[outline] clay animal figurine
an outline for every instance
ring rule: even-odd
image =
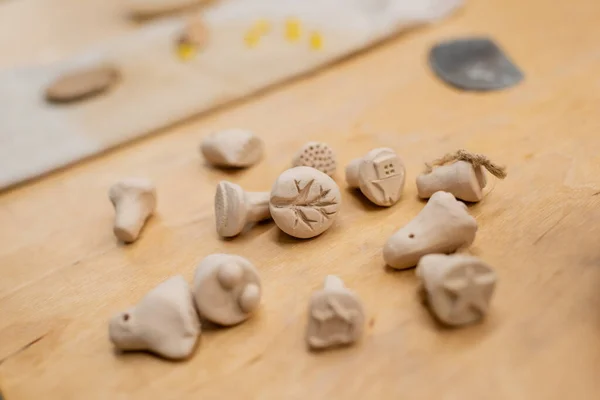
[[[296,167],[285,171],[278,177],[271,191],[270,198],[270,212],[275,222],[282,231],[294,237],[301,238],[310,238],[321,234],[332,225],[340,208],[341,195],[338,187],[334,180],[324,173],[310,167]]]
[[[419,198],[428,198],[438,191],[445,191],[450,193],[459,199],[470,202],[479,202],[483,197],[483,190],[487,184],[484,168],[497,177],[503,180],[506,176],[505,168],[492,163],[488,158],[480,154],[472,154],[464,150],[460,150],[455,153],[447,155],[440,159],[434,161],[431,165],[427,165],[426,173],[419,175],[416,180]]]
[[[335,154],[331,147],[325,143],[319,142],[308,142],[297,152],[293,159],[292,164],[293,167],[302,166],[306,166],[314,168],[330,176],[331,176],[336,172],[337,164]]]
[[[307,328],[306,341],[310,348],[319,350],[339,346],[350,345],[359,339],[364,329],[365,315],[361,299],[354,293],[346,288],[340,278],[329,274],[325,280],[323,289],[313,293],[310,300],[309,309],[309,320]]]
[[[216,228],[219,235],[223,237],[232,237],[238,235],[250,223],[257,222],[271,218],[269,207],[270,192],[245,192],[239,185],[226,181],[220,181],[217,187],[214,204],[216,220]]]
[[[264,151],[264,145],[262,140],[251,131],[240,129],[230,129],[214,133],[204,139],[200,147],[200,150],[207,162],[217,167],[234,168],[244,168],[249,167],[255,164],[262,158]]]
[[[109,336],[116,348],[126,351],[148,351],[169,359],[183,359],[188,357],[194,349],[201,330],[199,318],[195,309],[191,293],[188,284],[182,276],[178,275],[166,280],[151,291],[135,306],[114,316],[110,321],[109,328]]]
[[[427,304],[432,312],[442,323],[452,326],[461,326],[479,321],[487,314],[489,306],[497,281],[497,275],[491,267],[476,257],[459,254],[455,255],[429,254],[420,259],[416,272],[423,284],[426,295]]]
[[[109,198],[113,205],[116,212],[113,231],[116,237],[126,243],[134,242],[139,236],[139,234],[146,221],[153,213],[156,207],[156,192],[154,184],[149,179],[137,178],[130,178],[121,181],[113,185],[109,190]]]
[[[399,156],[391,149],[387,148],[378,148],[370,151],[366,156],[351,161],[346,168],[346,181],[351,188],[359,188],[362,193],[372,202],[377,205],[389,207],[396,203],[400,198],[402,194],[405,182],[405,168],[403,163]]]
[[[435,253],[452,253],[462,247],[467,247],[474,241],[477,228],[476,220],[468,213],[465,204],[456,200],[452,194],[440,191],[434,194],[419,214],[406,225],[392,235],[385,245],[383,252],[385,262],[391,267],[397,269],[413,268],[424,255]]]
[[[247,259],[236,255],[224,254],[212,254],[203,259],[196,269],[193,286],[193,294],[197,308],[201,316],[217,324],[225,326],[235,325],[244,321],[250,317],[260,305],[261,293],[261,285],[260,278],[256,269]]]
[[[54,80],[46,89],[45,96],[47,101],[53,103],[65,103],[74,102],[93,97],[105,92],[114,87],[120,81],[120,74],[116,67],[104,64],[75,71],[68,72]]]

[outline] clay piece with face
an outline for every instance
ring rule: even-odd
[[[439,321],[450,326],[460,326],[477,322],[487,314],[490,302],[494,292],[497,280],[497,275],[491,267],[476,257],[465,255],[430,254],[420,259],[416,272],[423,284],[429,308]]]
[[[308,346],[312,349],[319,350],[339,346],[350,345],[359,339],[364,329],[365,315],[361,300],[355,293],[347,289],[338,277],[330,275],[325,278],[324,288],[312,294],[309,306],[309,319],[306,337]]]
[[[337,164],[335,154],[331,147],[325,143],[319,142],[308,142],[297,152],[293,159],[292,164],[293,167],[301,166],[305,166],[314,168],[330,176],[331,176],[336,172]]]
[[[244,258],[236,255],[224,254],[212,254],[203,259],[196,269],[193,286],[193,294],[196,306],[201,316],[214,323],[225,326],[235,325],[244,321],[250,317],[260,305],[261,293],[261,284],[259,275],[254,265]]]
[[[392,235],[385,245],[383,253],[385,262],[392,268],[404,269],[416,266],[422,256],[434,253],[452,253],[460,248],[469,246],[474,241],[477,229],[477,222],[468,212],[465,204],[456,200],[452,194],[440,191],[435,193],[417,216],[406,225]]]
[[[221,181],[217,186],[214,203],[216,220],[216,228],[219,235],[223,237],[232,237],[240,234],[245,227],[250,223],[254,223],[271,218],[269,207],[270,192],[245,192],[239,185],[226,181]]]
[[[309,238],[317,236],[332,226],[340,208],[341,202],[341,195],[338,187],[334,180],[324,173],[309,167],[296,167],[285,171],[278,177],[271,191],[270,198],[270,208],[271,216],[280,229],[289,235],[298,238]]]
[[[397,202],[400,198],[402,194],[405,182],[405,169],[404,164],[398,155],[391,148],[378,148],[371,151],[364,157],[351,161],[346,169],[346,180],[349,186],[355,188],[359,188],[364,195],[372,202],[377,205],[389,207]]]
[[[264,144],[262,140],[252,132],[244,129],[229,129],[214,133],[205,138],[200,147],[201,152],[208,163],[214,166],[228,168],[244,168],[249,167],[255,164],[262,158],[264,151]]]
[[[116,348],[126,351],[148,351],[169,359],[183,359],[189,356],[194,349],[201,329],[199,318],[195,309],[189,285],[182,276],[175,276],[162,283],[151,291],[135,306],[114,316],[109,322],[109,337]]]

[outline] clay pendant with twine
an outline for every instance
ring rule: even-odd
[[[503,179],[507,176],[506,167],[495,164],[486,156],[482,154],[471,153],[465,150],[461,149],[453,153],[449,153],[441,158],[437,159],[430,163],[426,163],[426,169],[425,173],[431,173],[435,167],[446,165],[458,161],[465,161],[471,163],[475,169],[480,166],[485,167],[491,174],[498,178]]]

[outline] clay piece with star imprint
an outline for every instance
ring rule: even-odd
[[[367,153],[364,157],[353,160],[349,163],[346,169],[346,181],[350,187],[357,188],[372,202],[377,205],[388,207],[396,203],[400,198],[402,194],[405,182],[405,169],[404,164],[398,155],[391,148],[376,148]]]
[[[284,171],[277,179],[273,186],[270,196],[270,211],[273,219],[280,229],[291,236],[299,238],[310,238],[319,235],[331,227],[338,213],[341,202],[341,195],[338,187],[334,180],[324,173],[310,167],[300,166]]]
[[[309,309],[309,320],[307,328],[306,340],[310,349],[320,350],[340,346],[351,345],[359,339],[364,329],[365,313],[361,300],[354,292],[346,288],[340,278],[329,274],[325,280],[323,289],[313,293],[310,300]]]
[[[493,269],[477,257],[459,254],[455,255],[431,254],[421,258],[416,271],[417,275],[421,279],[426,296],[426,301],[430,309],[437,319],[446,325],[455,326],[460,326],[478,322],[488,313],[490,303],[496,286],[497,276]]]

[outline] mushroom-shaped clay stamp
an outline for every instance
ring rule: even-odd
[[[184,278],[179,275],[166,280],[151,291],[135,306],[114,316],[109,322],[109,336],[116,348],[129,351],[148,351],[170,359],[184,359],[192,353],[201,330],[199,318],[195,309],[190,289]]]
[[[114,207],[116,212],[113,230],[116,237],[124,242],[129,243],[137,240],[138,236],[148,217],[152,215],[156,207],[156,192],[154,184],[149,179],[137,178],[130,178],[121,181],[113,185],[109,190],[109,197]]]
[[[270,195],[270,207],[271,215],[279,228],[289,235],[299,238],[310,238],[321,234],[331,226],[339,210],[341,202],[341,194],[335,181],[324,173],[310,167],[296,167],[285,171],[277,178]]]
[[[216,226],[218,234],[223,237],[232,237],[238,235],[248,223],[258,222],[267,219],[271,218],[269,207],[270,192],[245,192],[239,185],[226,181],[221,181],[217,186],[214,205],[215,205]]]
[[[380,206],[390,206],[396,203],[400,198],[402,194],[405,182],[405,168],[403,163],[399,156],[390,148],[378,148],[370,151],[367,155],[362,158],[352,160],[346,168],[346,180],[349,186],[353,188],[359,188],[364,195],[373,203]]]
[[[420,259],[416,272],[423,284],[426,294],[427,304],[435,316],[443,323],[453,326],[459,326],[477,322],[487,314],[490,302],[493,295],[497,280],[497,275],[491,267],[476,257],[465,255],[430,254]]]
[[[336,172],[337,164],[335,154],[331,147],[325,143],[317,142],[308,142],[297,152],[293,159],[292,164],[293,167],[302,166],[306,166],[314,168],[330,176],[331,176]]]
[[[340,278],[329,274],[325,280],[323,289],[313,293],[310,300],[309,311],[309,319],[306,337],[307,343],[311,349],[323,349],[336,346],[348,345],[353,343],[360,338],[364,328],[365,315],[362,303],[356,294],[346,288]]]
[[[229,129],[212,134],[203,140],[200,148],[201,152],[208,163],[218,167],[243,168],[251,166],[255,164],[261,159],[264,152],[264,145],[262,140],[251,131],[240,129]]]
[[[385,245],[383,252],[384,260],[391,268],[404,269],[416,266],[420,258],[427,254],[438,253],[451,254],[460,248],[469,246],[474,241],[477,229],[477,222],[468,212],[465,204],[456,200],[452,194],[440,191],[434,194],[419,214],[406,225],[392,235]]]
[[[224,254],[212,254],[203,259],[196,269],[193,287],[193,294],[198,311],[203,318],[224,326],[234,325],[244,321],[259,307],[261,296],[261,285],[260,278],[256,269],[247,259],[236,255]]]
[[[427,165],[426,173],[419,175],[416,181],[419,197],[424,198],[430,198],[436,191],[445,191],[451,193],[458,199],[470,202],[479,202],[483,197],[483,189],[485,188],[487,181],[485,174],[484,167],[495,176],[503,180],[506,176],[505,168],[492,163],[486,156],[479,154],[472,154],[464,150],[460,150],[455,153],[449,154]]]

